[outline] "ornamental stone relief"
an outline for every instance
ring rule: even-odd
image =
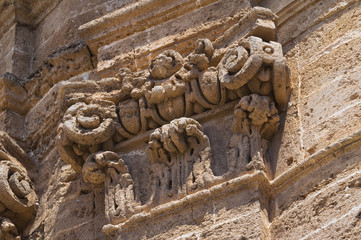
[[[245,35],[239,38],[227,36],[233,41],[220,48],[219,46],[226,36],[222,36],[214,42],[207,39],[199,39],[193,52],[184,58],[174,50],[167,50],[153,59],[147,70],[132,72],[128,69],[121,69],[115,77],[103,80],[110,82],[120,82],[118,95],[108,100],[95,99],[76,103],[67,110],[58,129],[57,144],[59,153],[64,161],[70,164],[74,170],[82,174],[85,181],[92,183],[95,187],[104,186],[105,198],[105,213],[111,225],[107,225],[103,230],[108,233],[112,227],[127,221],[135,215],[174,201],[238,176],[245,171],[261,170],[266,171],[266,152],[273,135],[278,131],[280,117],[278,115],[286,106],[290,92],[289,71],[280,43],[252,35]],[[201,124],[193,118],[198,114],[207,114],[225,104],[233,104],[234,110],[232,136],[224,146],[227,150],[227,155],[223,161],[227,161],[227,171],[219,177],[214,174],[211,167],[213,159],[210,141]],[[117,147],[122,142],[128,141],[143,133],[148,135],[149,176],[144,176],[147,180],[147,198],[141,202],[139,187]]]
[[[19,146],[4,132],[0,132],[0,192],[1,190],[0,199],[0,239],[8,240],[13,239],[20,240],[20,236],[19,234],[27,225],[31,220],[36,209],[37,196],[31,179],[29,178],[28,173],[25,168],[19,161],[26,161],[27,156]],[[22,157],[24,159],[17,159],[13,156]]]

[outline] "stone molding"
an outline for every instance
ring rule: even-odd
[[[134,14],[129,10],[121,11],[120,16],[116,12],[108,14],[103,17],[90,22],[80,27],[83,38],[90,47],[92,53],[98,57],[97,70],[101,77],[107,77],[114,76],[120,67],[125,66],[133,71],[146,68],[148,64],[149,59],[168,49],[174,50],[178,52],[183,56],[190,53],[191,48],[184,46],[194,46],[196,40],[200,35],[211,36],[216,32],[219,37],[217,39],[208,37],[212,40],[215,49],[222,48],[234,41],[236,37],[239,39],[246,36],[257,36],[267,41],[275,39],[275,22],[277,18],[269,9],[259,7],[255,7],[246,12],[240,12],[231,17],[224,18],[220,21],[205,25],[200,33],[198,28],[191,28],[183,34],[178,34],[173,37],[176,39],[161,39],[147,45],[133,49],[131,54],[125,52],[120,54],[108,52],[107,48],[113,49],[112,45],[117,45],[117,41],[127,37],[146,30],[146,28],[142,27],[138,30],[136,26],[144,26],[141,24],[143,20],[153,28],[163,23],[151,21],[152,16],[143,16],[145,19],[135,23],[131,22],[123,28],[123,22],[111,24],[113,22],[119,22],[123,15]],[[170,10],[170,19],[180,13],[177,7]],[[143,6],[144,2],[137,2],[129,6],[129,9]],[[207,5],[196,5],[193,1],[189,1],[191,6],[199,8],[205,7]],[[165,18],[161,21],[169,21],[169,18]],[[103,47],[91,47],[97,44]],[[218,1],[209,1],[210,4]],[[111,32],[106,26],[113,29]],[[97,39],[99,35],[103,36]],[[182,14],[188,13],[184,11]]]

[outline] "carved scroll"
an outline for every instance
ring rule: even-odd
[[[19,234],[26,226],[33,216],[35,209],[35,205],[37,198],[32,181],[31,181],[25,168],[19,161],[20,160],[28,164],[30,163],[22,149],[4,132],[0,132],[0,223],[0,239],[20,239]],[[24,158],[18,160],[14,156]]]
[[[113,146],[113,141],[111,139],[116,131],[115,123],[117,123],[116,107],[111,103],[102,100],[101,102],[89,104],[83,103],[78,103],[69,108],[65,114],[63,124],[60,125],[58,131],[59,133],[57,139],[58,150],[63,160],[71,164],[74,170],[81,173],[83,164],[90,154],[94,153],[100,150],[112,150]]]
[[[258,37],[251,36],[245,40],[241,41],[238,46],[230,48],[220,62],[218,76],[222,84],[223,84],[229,89],[235,90],[247,86],[250,92],[264,96],[269,96],[275,99],[280,108],[283,108],[288,100],[289,82],[288,76],[289,76],[286,60],[283,56],[281,44],[272,41],[268,42],[264,42]]]

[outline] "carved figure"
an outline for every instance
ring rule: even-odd
[[[150,74],[151,77],[155,79],[163,79],[167,78],[171,76],[181,68],[183,64],[183,59],[179,53],[172,50],[168,50],[158,56],[152,60],[149,68]]]
[[[129,69],[122,69],[115,77],[101,80],[99,85],[106,92],[116,89],[116,95],[101,98],[111,101],[97,100],[98,94],[85,99],[83,103],[77,103],[68,109],[60,126],[57,141],[59,152],[64,161],[70,163],[75,171],[83,173],[84,180],[96,186],[105,185],[105,209],[106,215],[111,224],[120,224],[135,214],[169,201],[182,198],[189,194],[208,187],[235,176],[245,170],[265,170],[265,156],[268,146],[268,142],[277,130],[279,125],[278,111],[283,109],[287,102],[290,89],[289,72],[281,44],[271,41],[274,36],[274,25],[256,24],[253,33],[257,32],[266,37],[266,41],[238,30],[238,24],[213,43],[207,39],[199,39],[193,52],[184,58],[178,53],[172,50],[167,50],[153,59],[148,69],[132,73]],[[240,99],[234,110],[233,135],[230,140],[227,154],[228,172],[221,176],[214,176],[211,167],[211,150],[209,140],[200,124],[190,117]],[[135,183],[126,164],[115,151],[122,144],[117,144],[152,129],[156,129],[150,135],[148,144],[150,161],[148,189],[141,201],[138,178]],[[260,19],[275,18],[273,13],[256,8],[253,13],[262,12]],[[115,230],[111,225],[106,225],[103,230],[109,234]],[[237,31],[244,37],[238,39]],[[137,221],[143,217],[136,216]],[[267,29],[267,33],[259,33]]]
[[[189,117],[250,94],[256,94],[269,97],[275,100],[279,109],[283,108],[288,98],[289,85],[288,68],[279,43],[271,41],[266,43],[260,38],[252,36],[236,42],[228,48],[215,50],[211,41],[207,39],[199,39],[193,52],[184,61],[178,52],[168,50],[151,61],[148,72],[133,73],[124,69],[118,74],[121,84],[119,103],[115,102],[94,100],[90,104],[78,103],[69,108],[64,117],[64,123],[59,127],[58,148],[60,154],[65,161],[70,163],[77,172],[81,172],[82,166],[89,155],[100,150],[112,150],[114,144],[131,138],[145,131],[159,127],[175,119],[183,117]]]
[[[246,168],[250,169],[254,168],[259,169],[264,169],[265,153],[268,147],[268,142],[278,129],[279,125],[279,115],[274,103],[268,96],[260,96],[256,94],[251,94],[251,95],[243,97],[235,107],[234,115],[235,119],[233,125],[233,131],[236,136],[241,133],[241,136],[235,137],[233,138],[238,138],[243,150],[242,154],[248,155],[249,153],[250,162]],[[243,146],[249,142],[249,150]]]
[[[261,38],[251,36],[236,43],[228,48],[215,51],[211,42],[207,39],[198,39],[196,49],[184,60],[175,51],[167,51],[154,59],[149,69],[149,77],[141,78],[136,85],[125,84],[124,91],[129,94],[129,99],[119,103],[120,128],[119,134],[126,138],[130,138],[141,132],[161,126],[176,118],[189,117],[242,97],[253,93],[264,96],[268,96],[275,100],[281,110],[288,100],[289,86],[288,67],[282,53],[282,46],[276,42],[263,42]],[[129,72],[127,76],[122,78],[132,78]],[[134,76],[134,80],[140,78]]]

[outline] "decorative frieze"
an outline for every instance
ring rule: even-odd
[[[214,51],[212,44],[208,39],[200,39],[193,53],[184,59],[174,51],[167,51],[153,60],[148,71],[133,73],[123,69],[118,76],[122,84],[119,94],[120,102],[101,101],[102,107],[94,100],[89,104],[79,103],[69,108],[64,118],[64,124],[59,128],[61,144],[60,152],[65,160],[71,163],[75,158],[78,165],[73,168],[80,172],[81,167],[88,155],[99,150],[112,150],[113,145],[137,135],[148,130],[153,129],[168,123],[174,119],[182,117],[189,117],[251,94],[256,94],[268,97],[275,100],[279,109],[283,108],[287,101],[289,89],[288,71],[280,44],[273,42],[264,42],[259,38],[252,36],[234,43],[230,48]],[[106,145],[107,149],[102,149],[99,144]],[[75,142],[78,146],[73,145],[68,141]],[[75,147],[65,147],[71,145]]]

